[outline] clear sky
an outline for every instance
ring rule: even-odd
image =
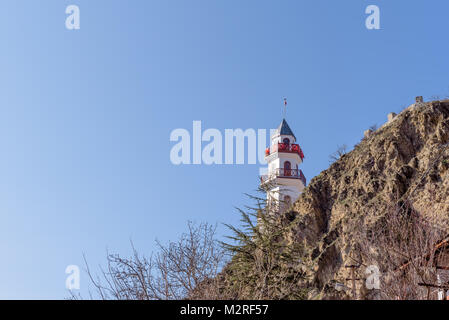
[[[169,139],[172,130],[182,127],[192,132],[192,120],[201,120],[204,129],[249,128],[274,128],[281,122],[282,97],[288,97],[287,119],[306,156],[303,170],[308,180],[328,167],[330,154],[343,144],[353,147],[370,125],[385,123],[387,114],[410,105],[416,95],[445,97],[449,95],[448,30],[449,3],[445,0],[436,1],[349,1],[175,0],[1,0],[0,8],[0,298],[67,298],[65,267],[72,264],[83,266],[83,252],[96,270],[96,264],[105,262],[106,249],[126,255],[130,253],[130,238],[141,253],[151,253],[155,237],[163,241],[176,238],[185,228],[187,220],[237,224],[239,217],[233,208],[247,203],[243,193],[256,190],[260,165],[172,165],[169,155],[173,143]],[[78,5],[81,13],[81,30],[67,30],[65,8],[72,4]],[[381,30],[367,30],[365,9],[369,4],[379,5]],[[89,280],[81,274],[81,292],[86,292]],[[220,236],[227,230],[219,225]]]

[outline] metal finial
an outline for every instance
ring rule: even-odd
[[[282,99],[284,100],[284,105],[283,114],[283,118],[287,117],[286,116],[287,103],[287,99],[286,98]]]

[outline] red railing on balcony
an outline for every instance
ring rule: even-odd
[[[266,175],[261,177],[261,183],[264,183],[269,180],[277,177],[286,178],[300,179],[303,183],[305,187],[306,185],[306,179],[302,171],[303,170],[297,169],[276,168],[270,175]]]
[[[266,157],[273,153],[277,152],[281,152],[296,153],[300,156],[302,161],[304,159],[304,155],[302,150],[298,144],[294,144],[278,143],[266,149],[265,153]]]

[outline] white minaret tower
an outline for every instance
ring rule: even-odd
[[[266,149],[266,154],[265,158],[268,164],[268,175],[261,177],[261,183],[270,186],[266,196],[269,203],[275,202],[281,205],[281,211],[283,211],[291,206],[292,203],[299,197],[306,185],[306,179],[299,167],[303,161],[304,155],[300,147],[296,142],[296,138],[285,119],[283,119],[280,125],[271,137],[271,146]]]

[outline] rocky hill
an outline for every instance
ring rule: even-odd
[[[449,100],[424,103],[419,96],[415,103],[398,114],[389,116],[389,121],[373,132],[367,131],[362,141],[350,152],[344,155],[327,169],[313,179],[293,207],[293,215],[301,217],[301,222],[287,234],[291,242],[299,242],[304,241],[313,248],[314,255],[319,257],[314,267],[314,285],[318,289],[328,288],[330,293],[336,282],[345,283],[352,276],[348,267],[352,265],[367,265],[373,261],[365,261],[357,250],[362,239],[358,238],[355,231],[359,225],[373,225],[387,213],[390,203],[407,201],[413,209],[419,212],[436,214],[443,220],[449,219]],[[358,277],[363,279],[363,270],[359,270]]]
[[[252,214],[242,213],[243,229],[237,229],[231,226],[237,245],[225,245],[234,254],[219,276],[200,287],[192,298],[247,299],[422,299],[435,298],[439,290],[434,286],[442,281],[449,287],[449,100],[424,103],[421,96],[414,103],[397,115],[389,114],[387,123],[375,130],[367,130],[363,138],[352,151],[343,155],[326,170],[313,178],[293,206],[282,214],[270,205],[259,205]],[[378,277],[380,286],[374,286],[373,271]],[[251,223],[251,217],[257,217],[257,224]],[[448,279],[441,278],[444,270]]]

